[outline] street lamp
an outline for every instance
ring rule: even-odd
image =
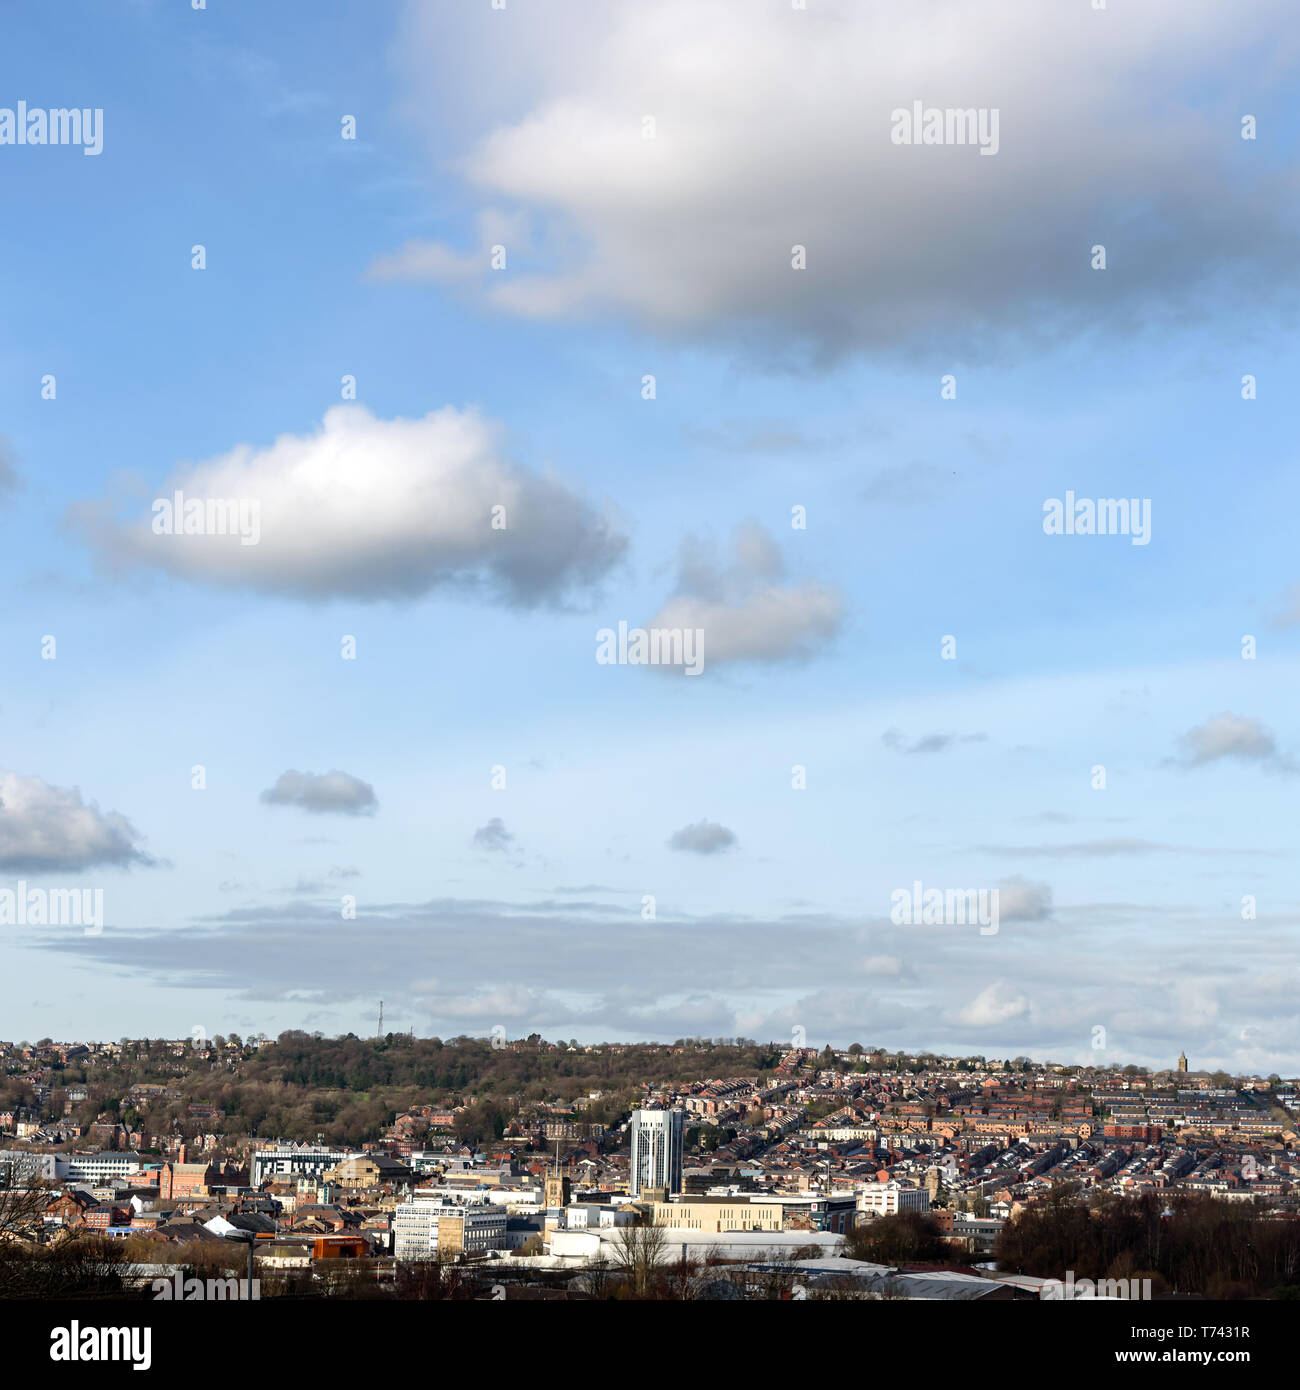
[[[253,1297],[254,1265],[254,1246],[257,1238],[255,1232],[237,1229],[224,1233],[224,1238],[235,1243],[246,1243],[248,1248],[248,1271],[246,1291],[245,1297],[250,1301]]]

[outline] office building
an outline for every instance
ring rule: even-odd
[[[648,1188],[662,1188],[672,1195],[681,1194],[683,1182],[684,1114],[679,1109],[667,1110],[635,1110],[632,1114],[630,1193],[637,1198]]]
[[[105,1151],[97,1153],[70,1153],[66,1157],[56,1156],[60,1176],[74,1182],[92,1182],[127,1177],[141,1172],[143,1165],[141,1156],[134,1152]]]
[[[399,1261],[439,1259],[446,1260],[468,1255],[475,1255],[506,1247],[507,1213],[503,1207],[490,1203],[457,1204],[430,1189],[415,1189],[408,1201],[398,1204],[393,1216],[394,1256]]]
[[[250,1167],[250,1183],[257,1189],[265,1182],[272,1179],[297,1178],[321,1179],[326,1172],[333,1169],[351,1156],[351,1151],[318,1145],[301,1145],[290,1144],[256,1150],[252,1155]]]
[[[891,1180],[865,1188],[858,1196],[858,1210],[863,1213],[879,1216],[896,1214],[909,1211],[926,1212],[930,1206],[930,1197],[926,1191]]]

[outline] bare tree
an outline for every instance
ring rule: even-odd
[[[31,1241],[42,1231],[42,1219],[50,1199],[50,1185],[39,1177],[39,1161],[35,1155],[9,1150],[0,1155],[0,1241],[16,1240]]]
[[[736,1276],[744,1288],[746,1297],[758,1301],[783,1301],[793,1298],[799,1281],[798,1273],[780,1250],[755,1251],[753,1260]]]
[[[400,1300],[438,1301],[451,1300],[467,1300],[475,1297],[475,1287],[462,1266],[446,1263],[433,1258],[425,1260],[404,1261],[397,1266],[393,1295]]]
[[[123,1289],[122,1270],[124,1251],[113,1240],[95,1235],[70,1235],[47,1246],[30,1245],[11,1240],[0,1244],[0,1299],[121,1296]]]
[[[710,1280],[710,1271],[706,1263],[690,1258],[683,1247],[682,1252],[663,1267],[664,1282],[666,1286],[666,1296],[679,1301],[689,1301],[701,1298]]]
[[[579,1288],[584,1292],[597,1299],[604,1299],[609,1295],[616,1271],[602,1251],[597,1253],[593,1260],[586,1265],[576,1281]]]
[[[664,1262],[667,1243],[667,1234],[664,1228],[646,1224],[633,1224],[619,1228],[614,1244],[616,1263],[620,1273],[625,1276],[635,1297],[642,1298],[649,1296],[660,1268]]]

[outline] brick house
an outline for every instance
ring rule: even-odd
[[[97,1207],[95,1199],[85,1192],[74,1190],[69,1190],[50,1201],[45,1210],[45,1218],[57,1220],[66,1228],[74,1228],[84,1225],[86,1214]]]

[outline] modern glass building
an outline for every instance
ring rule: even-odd
[[[678,1109],[668,1110],[636,1110],[632,1112],[632,1127],[630,1181],[631,1196],[638,1197],[645,1188],[665,1188],[672,1195],[681,1194],[683,1178],[684,1112]]]

